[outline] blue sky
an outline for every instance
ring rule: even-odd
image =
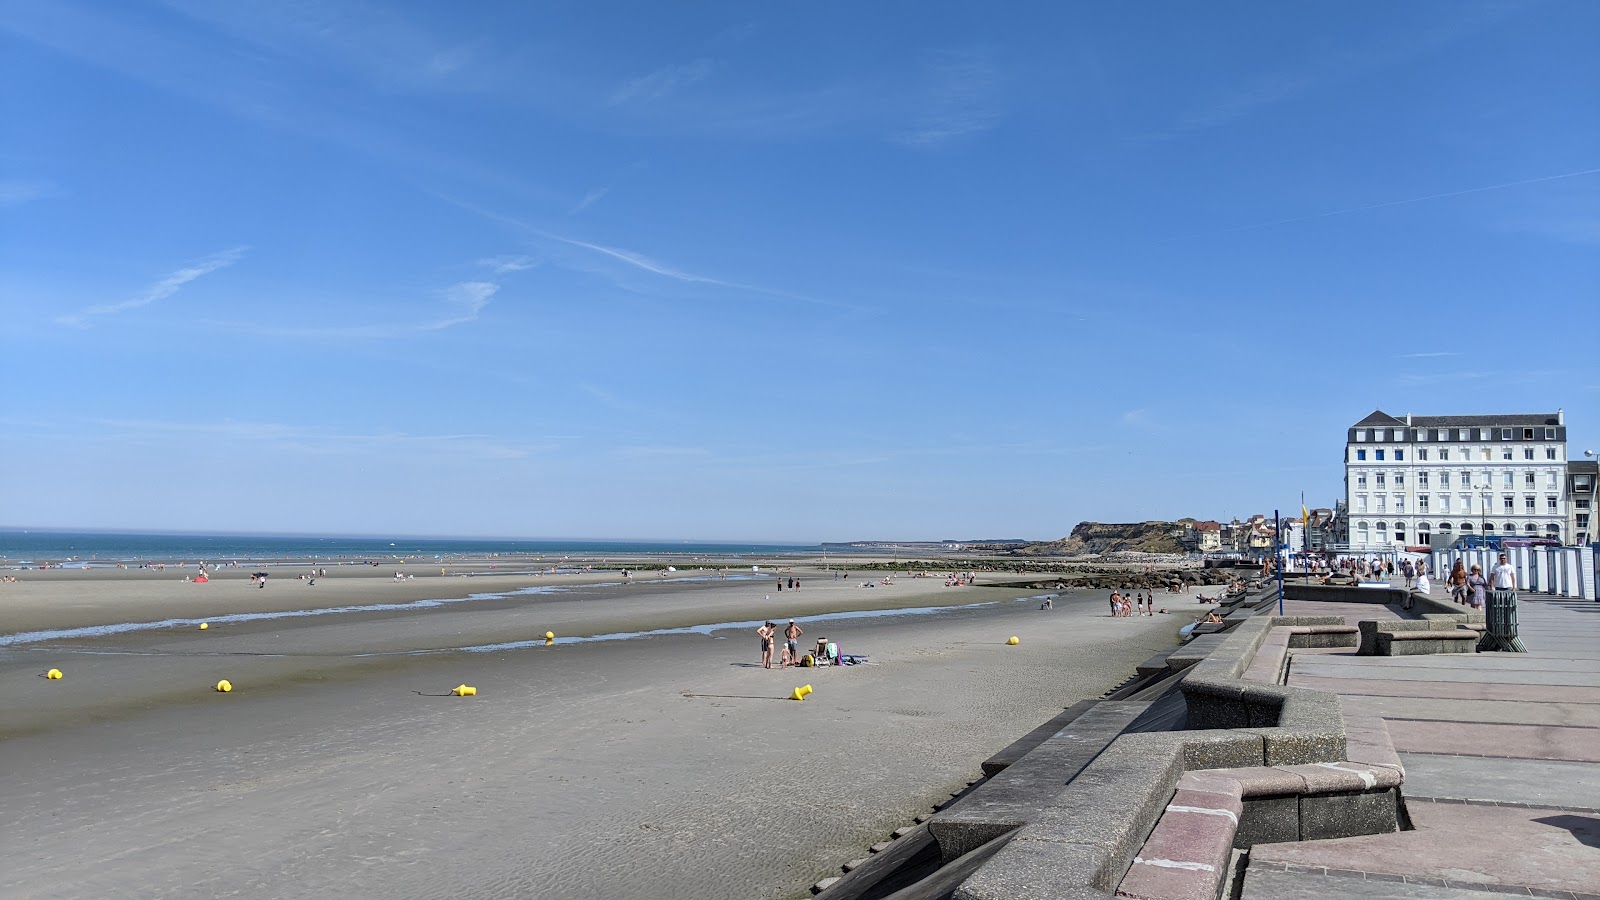
[[[1600,445],[1600,54],[1600,3],[851,4],[76,2],[0,2],[0,306],[0,525],[352,533],[798,540],[1063,536],[1079,520],[1241,516],[1340,495],[1343,430],[1376,407],[1399,415],[1566,409],[1573,456]]]

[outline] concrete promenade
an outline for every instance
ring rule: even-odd
[[[1251,850],[1241,892],[1245,900],[1333,896],[1367,898],[1489,898],[1511,894],[1600,900],[1600,603],[1523,594],[1520,603],[1520,632],[1527,654],[1470,653],[1406,656],[1358,656],[1353,648],[1291,650],[1286,684],[1338,694],[1345,715],[1382,717],[1405,770],[1402,794],[1412,830],[1329,840],[1258,844]],[[1362,610],[1337,610],[1329,603],[1288,601],[1286,615],[1345,614],[1349,620],[1397,617],[1391,607],[1369,606]]]

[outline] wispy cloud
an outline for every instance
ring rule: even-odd
[[[436,331],[477,320],[480,312],[499,290],[499,285],[491,282],[469,281],[454,285],[444,291],[444,300],[461,311],[458,315],[418,326],[420,331]]]
[[[1396,380],[1399,385],[1412,387],[1480,380],[1495,374],[1481,371],[1458,371],[1454,372],[1420,373],[1408,373],[1400,375]]]
[[[1291,70],[1267,73],[1244,85],[1202,99],[1179,116],[1170,130],[1143,136],[1147,139],[1165,140],[1227,124],[1265,109],[1402,64],[1489,28],[1518,10],[1515,4],[1485,3],[1417,30],[1401,26],[1384,29],[1385,38],[1366,46],[1308,57]]]
[[[396,431],[374,432],[346,432],[280,423],[224,420],[195,422],[103,419],[86,423],[97,432],[95,439],[151,445],[172,442],[190,444],[196,440],[222,442],[242,441],[257,445],[269,444],[278,451],[320,455],[369,453],[374,451],[401,452],[418,455],[444,454],[489,459],[515,459],[556,448],[558,440],[548,437],[514,440],[483,434],[420,434]]]
[[[752,284],[726,280],[683,270],[631,251],[565,237],[546,232],[538,232],[545,238],[605,256],[624,263],[633,268],[682,283],[712,286],[738,292],[800,302],[812,305],[859,311],[859,308],[849,304]]]
[[[603,404],[611,408],[628,412],[635,412],[638,408],[633,404],[627,402],[610,391],[597,385],[586,382],[581,382],[577,386]]]
[[[1435,352],[1422,352],[1405,354],[1401,354],[1394,357],[1400,359],[1414,359],[1435,358],[1452,357],[1459,356],[1460,352],[1444,351],[1439,351]]]
[[[613,455],[628,458],[663,458],[686,457],[702,457],[711,455],[711,450],[701,447],[651,445],[622,447],[613,451]]]
[[[732,287],[737,285],[708,276],[698,275],[658,262],[640,254],[621,249],[565,237],[545,232],[544,236],[568,245],[592,251],[625,263],[635,268],[660,276],[684,282],[716,285]]]
[[[478,260],[477,265],[488,268],[496,274],[507,274],[522,271],[536,267],[541,261],[530,255],[502,255]]]
[[[315,326],[297,324],[285,325],[270,321],[244,321],[202,320],[200,324],[226,331],[258,337],[284,338],[311,341],[348,339],[391,340],[433,333],[477,321],[482,311],[500,290],[500,284],[487,281],[463,281],[438,291],[439,298],[453,310],[453,314],[419,322],[396,322],[384,324],[341,325],[321,320]]]
[[[970,49],[939,53],[926,64],[924,78],[926,83],[910,128],[899,136],[900,142],[912,147],[936,147],[958,138],[994,128],[1000,118],[999,75],[985,50]]]
[[[240,246],[216,254],[197,263],[172,272],[134,297],[119,302],[95,305],[76,313],[56,318],[59,324],[74,327],[88,327],[95,319],[143,307],[155,302],[169,298],[186,285],[208,274],[232,265],[240,259],[248,248]]]
[[[0,179],[0,208],[17,206],[58,195],[59,190],[54,182],[43,179]]]
[[[663,98],[702,81],[710,75],[716,66],[712,60],[701,58],[685,64],[667,66],[627,82],[610,96],[609,105],[616,106],[628,103],[643,103]]]
[[[1119,425],[1126,428],[1153,433],[1165,431],[1167,426],[1162,422],[1147,408],[1137,408],[1126,411],[1119,416],[1118,421]]]
[[[1235,227],[1195,233],[1164,239],[1163,243],[1256,230],[1329,218],[1479,193],[1502,190],[1552,181],[1600,174],[1600,167],[1438,193],[1429,194],[1402,199],[1299,216],[1260,222]]]
[[[610,191],[610,187],[602,187],[588,192],[580,201],[569,210],[568,215],[576,215],[586,210],[605,197]]]

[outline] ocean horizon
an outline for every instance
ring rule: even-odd
[[[12,563],[102,562],[106,563],[296,559],[435,559],[488,556],[752,556],[821,553],[821,545],[728,541],[469,538],[442,537],[83,531],[0,528],[0,560]]]

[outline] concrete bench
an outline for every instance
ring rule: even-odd
[[[1117,896],[1145,900],[1209,900],[1218,896],[1228,876],[1232,850],[1246,849],[1257,843],[1324,839],[1398,830],[1399,823],[1397,791],[1404,774],[1381,717],[1353,717],[1347,721],[1350,759],[1335,763],[1200,770],[1183,774],[1171,799],[1116,889]]]
[[[1290,649],[1315,649],[1341,647],[1359,647],[1359,630],[1357,626],[1346,624],[1321,625],[1290,626],[1287,630],[1290,636],[1289,645]]]
[[[1432,634],[1447,634],[1462,630],[1461,625],[1465,624],[1465,620],[1453,617],[1441,617],[1418,620],[1363,620],[1356,623],[1360,633],[1358,655],[1380,655],[1378,649],[1378,636],[1383,633],[1401,633],[1420,632]]]
[[[1376,649],[1375,655],[1382,656],[1421,655],[1451,653],[1474,653],[1480,636],[1476,631],[1460,628],[1448,631],[1410,631],[1394,632],[1380,631],[1375,635]]]

